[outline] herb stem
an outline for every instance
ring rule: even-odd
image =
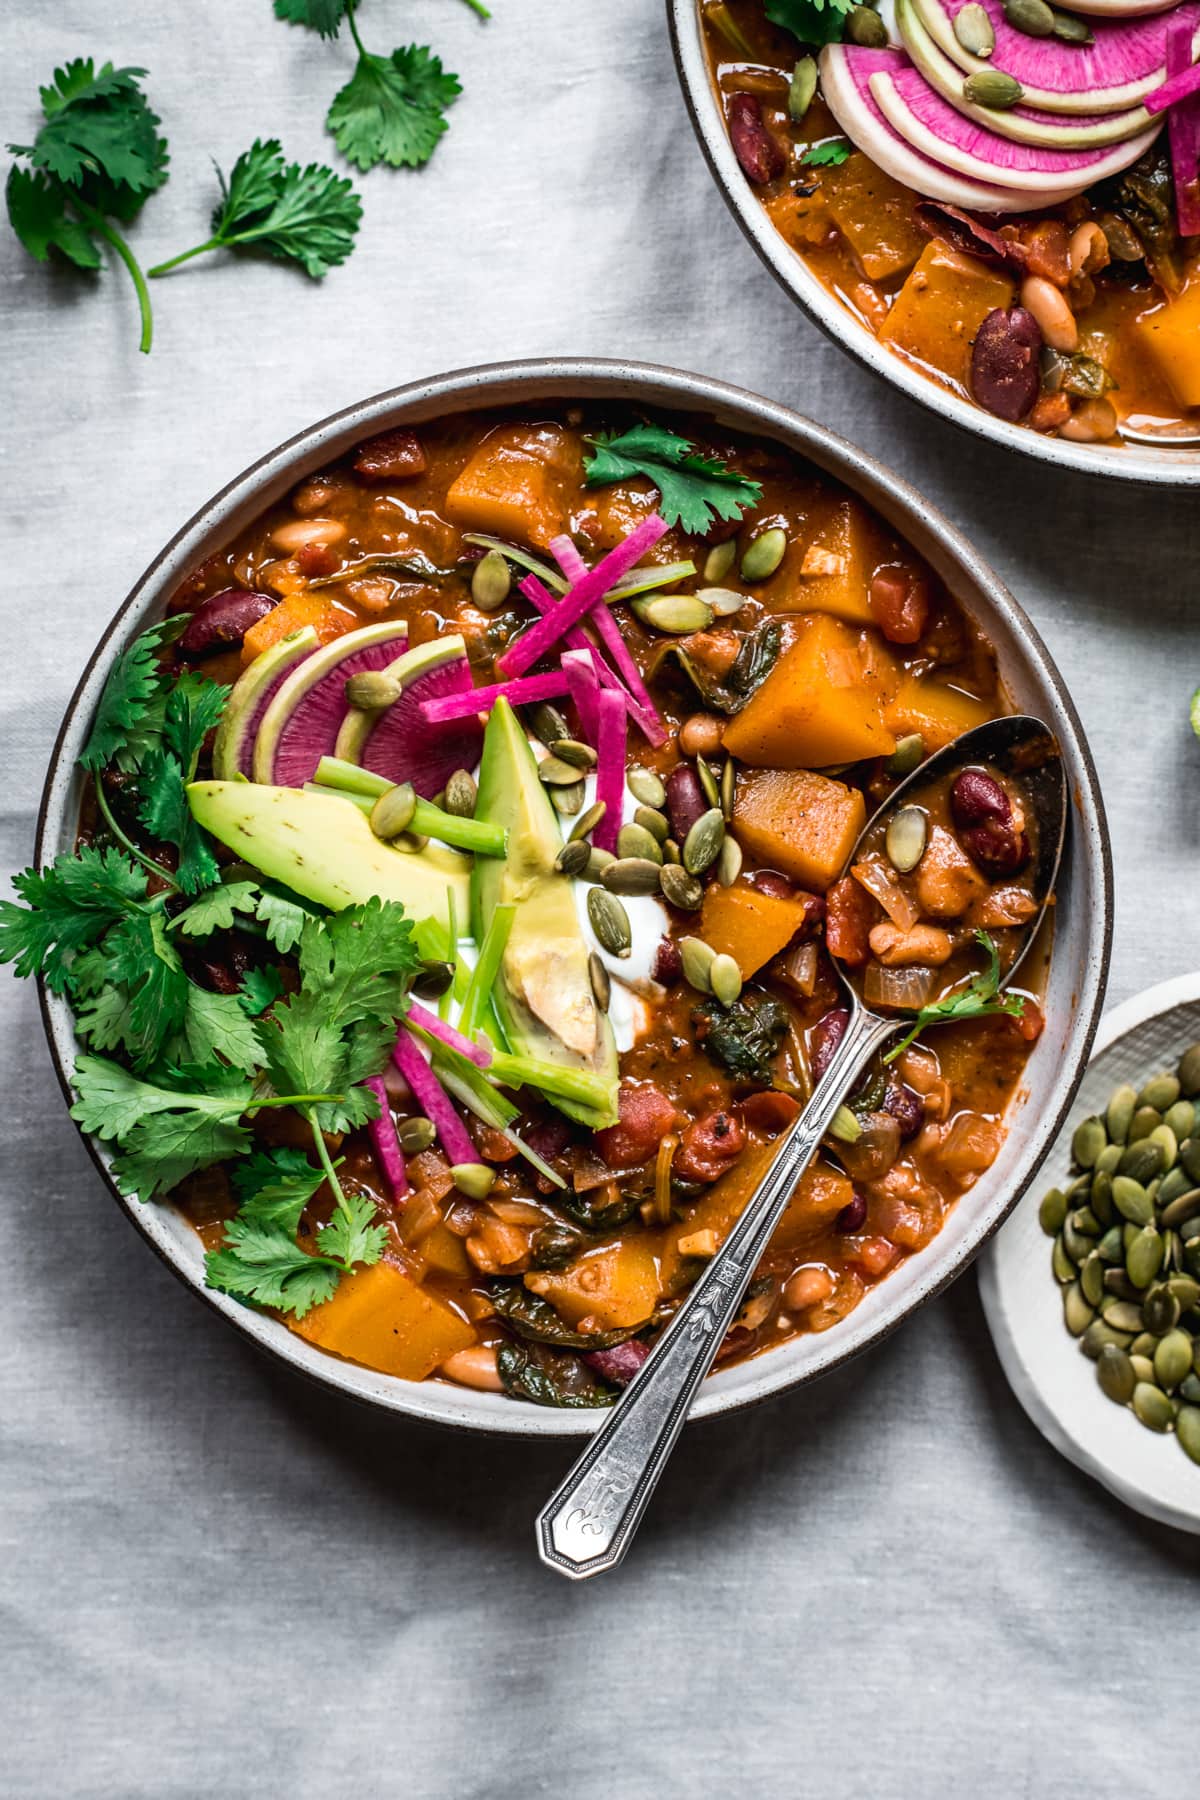
[[[153,337],[153,320],[151,302],[144,274],[131,248],[123,236],[108,224],[104,217],[73,194],[70,201],[88,225],[114,249],[129,273],[137,296],[141,323],[139,350],[146,355],[151,351]]]
[[[465,2],[476,15],[482,20],[486,21],[491,19],[492,15],[490,11],[482,2],[482,0],[465,0]]]
[[[360,58],[366,60],[368,53],[357,28],[355,0],[347,0],[346,9],[346,16],[350,34],[359,54]],[[468,0],[469,5],[472,0]]]
[[[207,241],[183,252],[149,269],[147,273],[150,278],[159,278],[180,265],[193,258],[224,246],[226,239],[215,235]]]
[[[306,1115],[310,1124],[318,1157],[334,1195],[339,1208],[346,1218],[350,1219],[351,1213],[334,1164],[331,1158],[314,1110],[307,1108]]]
[[[98,806],[112,834],[131,856],[176,893],[182,892],[178,884],[162,866],[146,855],[135,845],[115,819],[104,791],[102,775],[98,775],[93,784]]]
[[[247,1112],[267,1108],[293,1106],[298,1107],[324,1103],[340,1103],[346,1096],[338,1094],[300,1094],[284,1096],[271,1096],[253,1099],[239,1110]]]

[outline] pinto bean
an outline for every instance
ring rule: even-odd
[[[849,1012],[847,1008],[832,1008],[819,1020],[813,1030],[810,1042],[810,1068],[814,1085],[818,1084],[824,1076],[843,1037],[849,1022]]]
[[[807,1265],[795,1271],[784,1286],[783,1301],[786,1308],[794,1312],[802,1312],[827,1300],[834,1293],[834,1279],[825,1268],[814,1265]]]
[[[920,924],[906,930],[886,921],[875,926],[870,933],[870,949],[885,967],[921,966],[939,967],[947,962],[952,952],[952,942],[947,932],[936,926]]]
[[[454,1353],[440,1365],[439,1373],[459,1384],[483,1391],[502,1392],[502,1385],[497,1366],[495,1347],[490,1345],[475,1345]]]
[[[678,734],[678,742],[681,752],[687,757],[712,756],[720,749],[723,731],[722,722],[714,715],[700,712],[692,715],[681,725]]]
[[[766,184],[781,174],[786,164],[785,152],[768,129],[763,119],[761,103],[755,95],[739,93],[731,97],[728,109],[728,124],[731,143],[740,165],[748,180],[757,185]]]
[[[1101,397],[1082,402],[1061,426],[1059,435],[1071,441],[1082,442],[1105,442],[1115,434],[1118,423],[1116,411],[1109,399]]]
[[[276,596],[238,588],[229,588],[202,601],[197,605],[179,642],[179,653],[184,660],[194,660],[239,646],[250,627],[274,609],[279,602]]]
[[[983,319],[972,348],[970,383],[972,393],[977,402],[992,414],[1009,422],[1017,422],[1031,410],[1037,398],[1040,382],[1039,359],[1042,346],[1042,332],[1033,314],[1021,306],[1007,310],[996,308]]]
[[[666,782],[667,808],[671,824],[672,836],[679,845],[683,844],[692,826],[708,809],[708,803],[695,770],[687,764],[680,764],[668,777]]]
[[[422,445],[414,433],[404,428],[397,428],[368,440],[358,447],[352,466],[360,479],[369,484],[411,479],[425,472],[427,461]]]
[[[1068,250],[1069,267],[1073,277],[1094,274],[1107,267],[1111,259],[1108,242],[1102,229],[1096,222],[1089,220],[1076,227],[1070,238]]]
[[[346,536],[346,525],[339,520],[319,517],[286,521],[271,532],[271,543],[285,555],[293,555],[309,546],[327,546],[340,541]]]

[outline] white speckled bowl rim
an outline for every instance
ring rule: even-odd
[[[742,171],[730,142],[705,55],[699,0],[665,0],[678,73],[693,126],[719,190],[744,233],[772,274],[826,334],[865,366],[922,405],[966,431],[1046,464],[1138,484],[1182,488],[1200,484],[1200,449],[1161,449],[1131,444],[1119,448],[1074,443],[1001,420],[947,388],[881,343],[826,287],[777,230]]]
[[[456,371],[367,399],[303,431],[252,465],[205,505],[153,561],[104,631],[66,713],[48,773],[37,837],[39,863],[73,844],[81,793],[77,757],[109,668],[120,649],[159,613],[165,599],[187,572],[308,474],[342,455],[359,439],[400,422],[416,424],[449,413],[548,399],[607,399],[704,414],[729,428],[774,439],[855,490],[915,546],[975,617],[997,651],[1000,673],[1016,708],[1043,717],[1061,740],[1073,800],[1072,833],[1059,887],[1057,941],[1047,997],[1048,1026],[1032,1057],[999,1160],[955,1210],[928,1250],[906,1261],[837,1327],[721,1371],[706,1383],[693,1415],[700,1418],[750,1404],[820,1375],[878,1341],[965,1269],[1029,1184],[1069,1108],[1101,1008],[1111,938],[1112,880],[1107,828],[1094,767],[1073,705],[1032,623],[968,542],[913,489],[846,441],[768,400],[703,377],[648,365],[568,358],[520,362]],[[200,1240],[171,1208],[125,1200],[112,1184],[104,1146],[84,1140],[113,1197],[150,1244],[197,1295],[254,1343],[321,1384],[370,1404],[461,1428],[538,1436],[579,1436],[595,1429],[596,1414],[545,1409],[439,1382],[412,1383],[338,1360],[300,1339],[275,1319],[204,1288]],[[42,992],[46,1031],[64,1093],[77,1047],[67,1004]]]
[[[1071,1163],[1071,1137],[1074,1121],[1103,1110],[1113,1089],[1125,1080],[1140,1088],[1151,1075],[1174,1065],[1183,1050],[1200,1039],[1200,976],[1200,972],[1161,983],[1130,998],[1104,1016],[1089,1065],[1080,1084],[1072,1120],[1051,1150],[1037,1190],[1027,1193],[980,1263],[980,1285],[986,1316],[1005,1374],[1028,1416],[1057,1450],[1129,1506],[1158,1521],[1200,1534],[1200,1468],[1185,1455],[1171,1434],[1158,1435],[1141,1425],[1131,1411],[1108,1400],[1097,1385],[1095,1367],[1064,1327],[1060,1286],[1050,1270],[1051,1244],[1039,1225],[1038,1210],[1043,1184],[1065,1186]]]

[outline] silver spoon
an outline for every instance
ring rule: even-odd
[[[774,1159],[718,1253],[711,1260],[639,1372],[538,1517],[537,1532],[541,1560],[572,1579],[583,1579],[618,1565],[627,1550],[690,1410],[690,1406],[740,1305],[746,1289],[800,1177],[867,1060],[910,1021],[871,1012],[848,980],[850,1017],[838,1047],[807,1105],[781,1138]],[[880,821],[906,802],[916,788],[969,765],[986,764],[1010,776],[1036,825],[1031,886],[1039,908],[1001,985],[1010,983],[1036,935],[1056,880],[1068,819],[1068,788],[1059,748],[1047,726],[1028,716],[999,719],[967,733],[928,759],[893,792],[865,828],[860,844]]]
[[[1119,426],[1117,434],[1122,441],[1149,447],[1186,450],[1200,446],[1200,430],[1181,422],[1176,426],[1167,425],[1161,428],[1134,427],[1122,422]]]

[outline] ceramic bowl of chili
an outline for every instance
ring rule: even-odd
[[[734,1410],[818,1377],[878,1342],[962,1272],[1025,1192],[1062,1127],[1086,1062],[1103,997],[1112,919],[1111,858],[1096,773],[1072,702],[1034,626],[969,543],[916,492],[857,448],[774,402],[700,376],[631,363],[567,359],[497,365],[446,374],[364,400],[294,436],[244,471],[202,507],[154,559],[110,621],[68,706],[48,772],[38,830],[36,857],[42,866],[77,843],[87,783],[78,761],[107,678],[122,649],[207,569],[220,584],[223,560],[244,557],[253,530],[275,531],[275,544],[299,537],[298,525],[277,525],[293,504],[302,521],[338,487],[352,491],[364,444],[420,441],[423,432],[455,462],[473,455],[490,433],[535,430],[540,448],[590,419],[667,419],[706,444],[719,444],[742,467],[799,484],[829,529],[857,530],[921,569],[984,662],[995,708],[1038,715],[1062,747],[1072,801],[1069,841],[1059,883],[1051,954],[1037,985],[1037,1031],[1020,1047],[988,1149],[914,1253],[890,1257],[885,1279],[857,1281],[852,1308],[819,1320],[829,1328],[792,1330],[781,1315],[777,1340],[754,1340],[751,1353],[720,1362],[694,1409],[698,1418]],[[593,1430],[600,1411],[540,1405],[451,1379],[404,1379],[323,1346],[320,1332],[296,1331],[277,1315],[205,1285],[204,1245],[192,1223],[171,1205],[145,1204],[120,1194],[102,1145],[87,1139],[97,1170],[137,1230],[189,1288],[257,1347],[325,1387],[382,1408],[465,1429],[533,1435],[579,1435]],[[79,1046],[66,1000],[42,989],[43,1016],[54,1062],[66,1095]],[[805,640],[837,661],[836,631],[854,632],[828,615],[818,614]],[[387,497],[387,470],[367,475],[370,505],[405,512],[402,500]],[[608,528],[629,532],[629,490],[610,490]],[[848,569],[852,554],[812,553],[810,579]],[[735,883],[752,901],[775,904],[788,883]],[[860,632],[870,658],[902,650],[872,630]],[[374,576],[361,592],[373,606],[388,604]],[[633,495],[642,517],[655,502],[644,481]],[[761,704],[750,734],[775,728]],[[560,1300],[553,1271],[539,1280],[552,1302]],[[306,587],[283,558],[292,597]],[[751,542],[776,524],[750,523]],[[735,527],[712,530],[714,546]]]

